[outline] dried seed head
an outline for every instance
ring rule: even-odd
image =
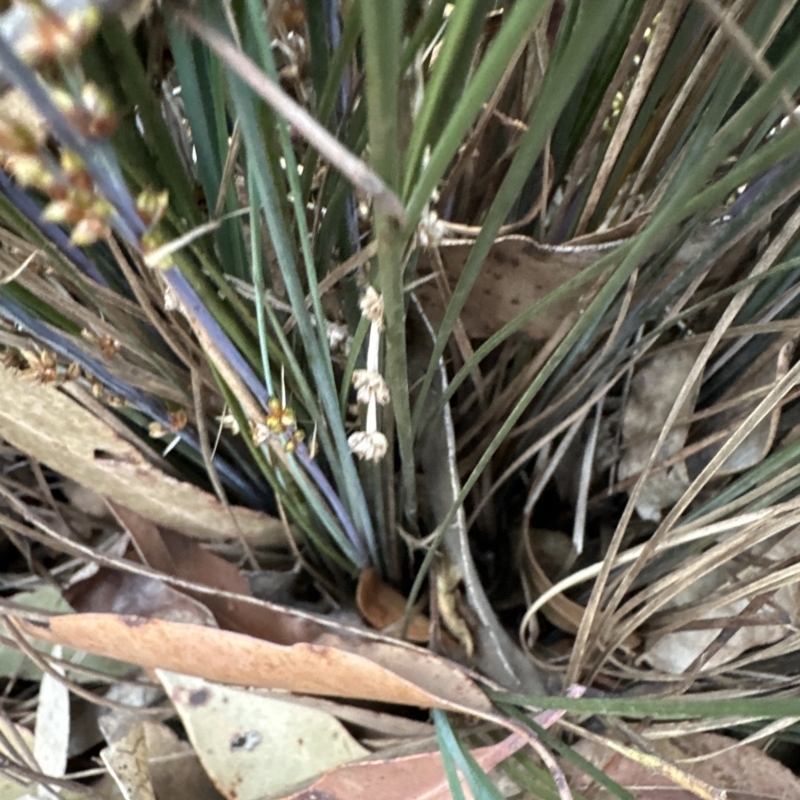
[[[70,187],[76,192],[87,195],[91,197],[94,195],[94,182],[86,168],[85,163],[79,154],[69,150],[65,150],[61,152],[60,160],[62,169],[69,181]]]
[[[165,236],[158,230],[149,230],[142,236],[141,240],[142,252],[146,255],[155,251],[165,244]],[[148,261],[148,265],[160,269],[166,270],[175,266],[175,262],[171,255],[165,255],[155,263]]]
[[[431,210],[423,211],[418,228],[417,234],[420,245],[425,248],[438,246],[447,233],[447,229],[440,219],[435,211]]]
[[[66,19],[66,27],[83,45],[92,37],[98,28],[102,20],[102,14],[99,5],[88,4],[85,8],[76,11],[68,15]]]
[[[40,353],[25,349],[20,349],[21,354],[25,360],[26,366],[22,371],[23,376],[34,381],[42,383],[50,383],[55,382],[58,378],[57,361],[55,355],[47,351],[43,351]]]
[[[30,31],[15,43],[15,51],[20,58],[30,64],[37,64],[51,60],[74,58],[95,32],[101,21],[101,12],[96,6],[89,4],[83,9],[73,12],[65,20],[43,4],[29,5],[34,16],[34,23]]]
[[[169,430],[166,428],[158,421],[154,421],[148,424],[148,433],[151,438],[160,439],[168,435]]]
[[[164,287],[164,311],[180,311],[180,302],[177,296],[169,286],[165,284]]]
[[[32,154],[37,151],[39,144],[33,131],[24,124],[10,120],[0,120],[0,150],[4,151],[8,153]]]
[[[188,421],[186,412],[182,409],[178,409],[177,411],[173,411],[168,414],[170,422],[170,430],[174,432],[178,432],[184,429]]]
[[[97,341],[98,345],[103,353],[108,356],[116,355],[119,352],[121,345],[119,341],[109,335],[102,335]]]
[[[59,86],[50,87],[50,97],[57,108],[72,121],[78,116],[81,110],[77,101],[73,95],[65,89]]]
[[[65,374],[65,380],[76,380],[80,377],[82,373],[82,369],[80,365],[76,362],[71,362],[69,365]]]
[[[58,224],[76,224],[84,217],[84,210],[75,206],[71,200],[65,199],[61,199],[49,203],[43,210],[41,214],[41,218],[46,221]]]
[[[264,423],[252,421],[251,419],[249,422],[251,430],[251,434],[252,440],[255,446],[260,446],[268,440],[270,436],[270,431]]]
[[[230,412],[216,418],[222,427],[231,431],[234,436],[238,435],[240,431],[239,425],[235,417]]]
[[[305,3],[301,0],[283,0],[277,4],[278,12],[277,10],[278,18],[288,31],[298,31],[304,27],[306,20],[306,16]]]

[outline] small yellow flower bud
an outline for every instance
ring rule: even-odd
[[[42,210],[41,217],[43,220],[57,224],[76,224],[82,219],[84,215],[82,210],[75,206],[71,200],[66,199],[51,202]]]
[[[7,158],[6,168],[16,179],[21,186],[31,186],[46,191],[55,183],[55,179],[39,155],[32,154],[17,154]]]
[[[86,246],[94,243],[104,238],[111,233],[106,223],[101,220],[94,217],[85,217],[76,224],[73,230],[70,238],[73,243],[78,246]]]
[[[168,208],[169,198],[168,191],[156,192],[152,190],[144,190],[137,196],[136,203],[136,209],[142,221],[149,227],[158,223],[161,219]]]
[[[87,83],[81,93],[81,100],[87,115],[84,133],[91,138],[106,138],[112,135],[116,130],[118,123],[112,99],[94,83]]]

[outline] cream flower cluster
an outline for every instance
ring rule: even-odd
[[[353,384],[356,390],[358,403],[367,406],[365,430],[352,433],[347,440],[351,450],[361,459],[378,462],[385,456],[388,446],[386,436],[378,430],[377,417],[377,404],[386,405],[390,399],[389,389],[379,370],[380,335],[383,329],[383,318],[384,308],[383,299],[372,286],[368,286],[359,303],[362,313],[370,322],[366,369],[353,370]]]

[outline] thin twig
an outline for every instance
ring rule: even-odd
[[[231,519],[239,541],[242,546],[248,561],[252,569],[258,570],[259,566],[254,554],[228,501],[225,491],[213,462],[213,456],[209,441],[202,400],[202,380],[199,367],[191,367],[191,380],[197,431],[203,461],[209,478],[218,500],[228,513]]]

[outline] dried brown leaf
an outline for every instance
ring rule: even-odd
[[[24,381],[10,370],[0,366],[0,437],[60,473],[132,509],[157,523],[191,536],[210,539],[233,538],[238,535],[231,512],[243,535],[250,541],[276,544],[286,541],[281,522],[258,511],[236,507],[229,510],[223,507],[214,496],[193,485],[170,476],[153,466],[142,451],[123,439],[102,421],[56,387]]]
[[[649,663],[662,670],[678,674],[695,667],[700,671],[716,670],[750,650],[787,639],[794,634],[800,621],[800,585],[794,579],[770,593],[753,599],[742,598],[724,602],[725,592],[748,584],[796,561],[800,553],[800,528],[794,528],[776,541],[774,539],[749,547],[744,566],[735,562],[726,563],[694,582],[675,597],[671,605],[680,610],[661,615],[657,622],[663,628],[674,628],[665,634],[653,630],[646,656]],[[685,629],[673,630],[683,621],[688,623]]]
[[[394,759],[377,760],[342,766],[326,774],[312,785],[287,797],[286,800],[313,800],[318,797],[327,800],[371,800],[378,796],[383,800],[448,800],[451,795],[439,752],[418,754]],[[526,740],[515,733],[495,745],[472,750],[472,755],[484,771],[488,771],[526,745]]]
[[[685,347],[659,354],[638,369],[631,382],[629,398],[623,414],[622,429],[625,451],[620,461],[618,475],[621,480],[639,474],[646,465],[664,424],[681,390],[703,344],[688,343]],[[672,467],[649,476],[643,486],[636,503],[636,510],[642,518],[658,522],[661,517],[661,511],[679,498],[690,483],[685,463],[682,461]],[[673,425],[661,449],[658,460],[666,459],[683,449],[689,430],[689,423]],[[680,417],[688,418],[693,410],[699,388],[698,380],[681,408]]]
[[[596,261],[600,257],[618,246],[618,241],[593,244],[544,245],[526,236],[512,235],[497,240],[491,249],[461,313],[461,319],[470,338],[487,338],[520,313]],[[523,330],[532,338],[547,339],[567,315],[574,313],[580,292],[556,300],[534,318]],[[441,245],[440,252],[451,291],[455,286],[472,248],[470,242]],[[438,290],[433,282],[427,282],[415,290],[425,312],[436,328],[444,316],[445,305]],[[423,251],[420,257],[421,274],[435,271],[430,254]]]
[[[138,724],[129,725],[114,741],[101,751],[100,756],[126,800],[156,800],[149,770],[147,746],[142,723],[138,720]]]
[[[326,643],[278,645],[241,634],[191,624],[110,614],[78,614],[52,617],[47,624],[20,619],[22,629],[33,637],[94,653],[103,654],[150,669],[160,668],[230,684],[282,689],[303,693],[352,698],[484,714],[491,710],[490,704],[465,671],[453,664],[424,651],[375,643],[353,643],[349,652],[339,648],[345,643],[341,638],[328,635],[321,639]]]
[[[220,800],[221,796],[212,785],[190,744],[180,739],[167,725],[147,719],[140,719],[137,726],[142,731],[147,762],[144,766],[156,797],[172,800]],[[126,800],[127,796],[120,791],[118,782],[106,775],[98,785],[99,796],[112,800]],[[109,737],[112,743],[105,751],[119,749],[120,740],[115,734]],[[124,725],[119,733],[124,734]]]
[[[204,625],[216,626],[217,622],[211,610],[201,602],[169,586],[160,580],[146,576],[101,567],[94,575],[73,585],[64,592],[65,599],[79,613],[111,613],[169,620]]]
[[[396,590],[381,580],[376,570],[371,567],[361,572],[356,591],[356,602],[360,612],[373,628],[381,631],[401,621],[405,613],[406,599]],[[406,638],[414,642],[428,642],[430,621],[423,614],[414,614],[410,620]]]
[[[168,575],[248,597],[252,595],[247,580],[234,565],[205,549],[195,540],[171,531],[160,531],[157,526],[134,511],[112,502],[111,507],[117,519],[130,534],[148,565]],[[185,589],[185,594],[198,600],[211,611],[220,627],[282,644],[290,644],[300,641],[310,641],[321,633],[321,628],[310,620],[282,614],[280,611],[205,593],[201,594]],[[106,611],[118,609],[96,607],[92,609],[75,609],[80,610]]]
[[[759,390],[764,393],[770,389],[774,383],[786,374],[797,340],[781,338],[748,367],[719,400],[720,404],[728,403],[749,393],[754,393],[754,399],[728,408],[711,417],[698,421],[693,428],[693,438],[700,440],[712,436],[719,431],[735,429],[756,407],[763,397]],[[772,447],[779,420],[781,409],[779,404],[771,414],[757,425],[726,460],[717,472],[719,476],[732,474],[748,469],[760,463]],[[712,459],[724,444],[724,439],[702,450],[688,460],[690,471],[697,475]]]

